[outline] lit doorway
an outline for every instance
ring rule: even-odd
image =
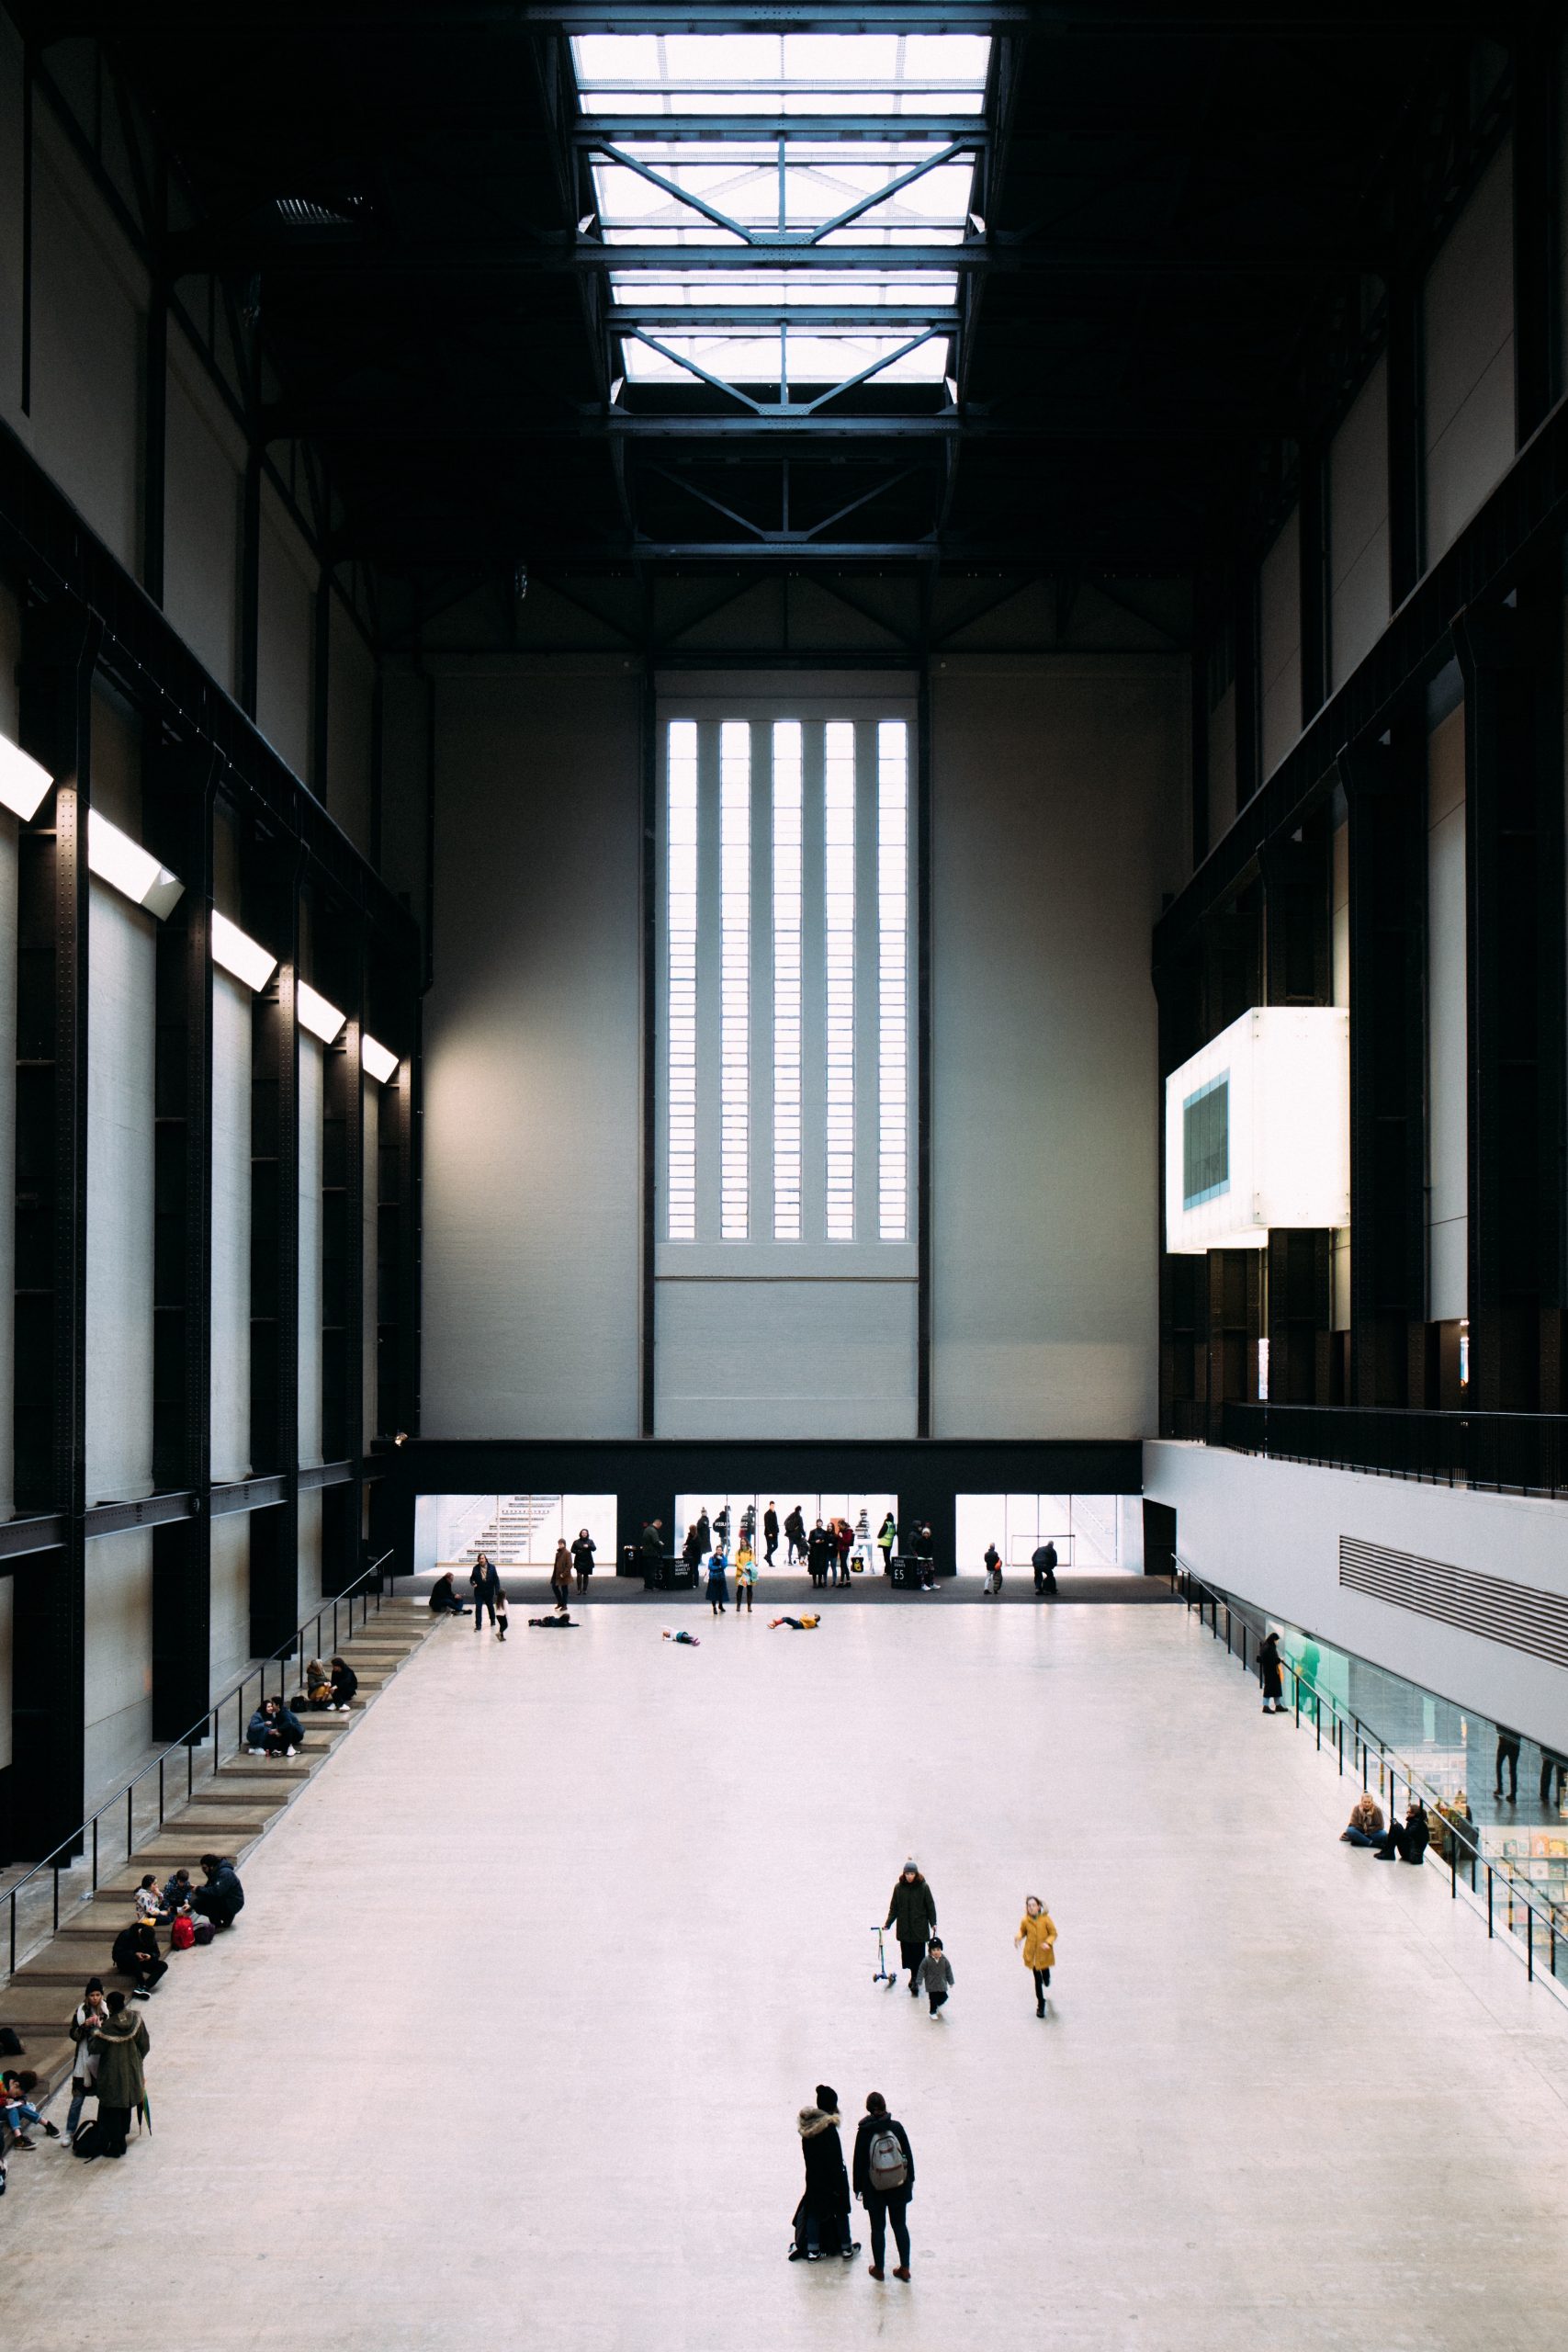
[[[1007,1568],[1029,1568],[1034,1550],[1047,1541],[1055,1544],[1060,1569],[1141,1572],[1141,1525],[1134,1523],[1138,1499],[1115,1496],[1006,1494],[956,1495],[955,1499],[955,1562],[959,1574],[983,1572],[985,1550],[994,1543]]]
[[[506,1569],[549,1569],[562,1537],[570,1545],[585,1525],[596,1548],[596,1569],[612,1576],[615,1573],[617,1498],[614,1495],[505,1495],[420,1496],[415,1506],[414,1572],[426,1574],[455,1570],[461,1584],[481,1548],[503,1574]]]
[[[731,1558],[750,1518],[752,1546],[759,1572],[766,1571],[764,1521],[770,1504],[777,1512],[781,1532],[773,1568],[775,1573],[791,1569],[790,1543],[784,1531],[786,1521],[797,1508],[807,1534],[819,1516],[825,1527],[838,1517],[858,1531],[863,1513],[871,1555],[863,1562],[866,1569],[881,1569],[881,1557],[874,1550],[875,1536],[889,1510],[897,1519],[897,1497],[893,1494],[828,1491],[810,1493],[788,1490],[779,1494],[712,1492],[678,1495],[675,1499],[675,1521],[670,1547],[673,1555],[680,1556],[688,1532],[705,1509],[711,1530],[716,1528],[722,1510],[728,1510],[728,1548]],[[804,1553],[793,1562],[794,1573],[805,1572]]]

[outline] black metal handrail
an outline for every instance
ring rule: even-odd
[[[97,1890],[104,1863],[100,1825],[125,1806],[123,1856],[117,1851],[109,1867],[120,1869],[131,1859],[141,1838],[163,1826],[166,1815],[169,1762],[183,1752],[186,1786],[181,1803],[191,1803],[197,1784],[196,1752],[211,1736],[212,1744],[202,1782],[215,1776],[223,1752],[223,1715],[231,1700],[234,1703],[234,1753],[243,1745],[247,1713],[245,1695],[255,1683],[257,1706],[267,1695],[267,1674],[277,1668],[277,1695],[282,1698],[288,1678],[283,1669],[289,1659],[303,1655],[306,1630],[313,1628],[314,1654],[321,1655],[322,1630],[330,1612],[333,1651],[344,1638],[340,1612],[347,1608],[347,1635],[352,1637],[357,1607],[362,1627],[369,1622],[372,1579],[377,1615],[382,1605],[381,1571],[389,1551],[369,1565],[339,1594],[323,1600],[318,1611],[303,1619],[288,1638],[220,1694],[196,1722],[166,1747],[8,1889],[8,1974],[17,1968],[17,1904],[28,1889],[51,1874],[49,1933],[58,1932],[61,1917],[61,1883],[82,1865],[89,1869],[90,1881],[80,1899],[85,1903]],[[156,1809],[138,1829],[137,1793],[156,1776]]]
[[[1254,1403],[1230,1400],[1219,1409],[1219,1442],[1229,1450],[1453,1486],[1551,1496],[1568,1494],[1568,1415]]]
[[[1466,1889],[1473,1910],[1484,1917],[1489,1939],[1498,1933],[1497,1888],[1504,1890],[1501,1926],[1525,1962],[1529,1982],[1537,1980],[1538,1940],[1545,1973],[1560,1993],[1568,1969],[1568,1913],[1539,1894],[1529,1880],[1519,1877],[1506,1856],[1493,1860],[1480,1851],[1478,1826],[1445,1811],[1441,1792],[1395,1753],[1354,1713],[1320,1690],[1281,1654],[1278,1661],[1281,1673],[1292,1678],[1295,1726],[1301,1729],[1305,1710],[1320,1753],[1324,1745],[1326,1713],[1329,1743],[1336,1752],[1339,1777],[1345,1776],[1347,1734],[1351,1747],[1350,1769],[1367,1791],[1372,1756],[1376,1755],[1381,1778],[1387,1775],[1390,1824],[1393,1823],[1399,1782],[1442,1823],[1448,1842],[1451,1900]],[[1232,1597],[1203,1581],[1179,1556],[1171,1578],[1174,1590],[1209,1623],[1213,1639],[1221,1638],[1221,1616],[1227,1654],[1238,1657],[1244,1671],[1257,1673],[1258,1638]]]

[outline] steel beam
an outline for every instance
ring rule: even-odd
[[[344,439],[362,445],[434,441],[463,446],[502,441],[527,448],[558,440],[629,440],[762,443],[786,437],[814,446],[827,441],[987,440],[1077,447],[1084,442],[1222,447],[1240,437],[1280,432],[1286,420],[1260,413],[1122,417],[1103,407],[1096,415],[980,416],[949,408],[926,413],[770,414],[756,413],[604,413],[537,418],[517,411],[368,417],[347,411],[279,409],[272,412],[265,426],[269,439],[306,435],[323,441]],[[333,539],[331,551],[340,555],[343,542]]]
[[[780,139],[812,142],[934,140],[977,147],[987,144],[993,133],[985,118],[964,115],[824,114],[816,116],[732,113],[671,115],[595,113],[574,124],[570,134],[571,144],[589,153],[628,139],[687,141],[775,142]]]
[[[888,334],[922,330],[956,332],[962,323],[962,312],[955,305],[878,305],[695,304],[676,306],[657,303],[616,302],[606,311],[604,323],[609,332],[634,333],[648,327],[664,332],[762,329],[803,327],[854,334],[878,330]]]

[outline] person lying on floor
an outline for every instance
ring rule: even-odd
[[[799,1618],[788,1615],[784,1615],[770,1622],[770,1629],[776,1629],[781,1626],[795,1630],[813,1630],[819,1624],[820,1619],[818,1614],[809,1614]]]
[[[674,1631],[664,1628],[661,1638],[665,1641],[672,1641],[678,1644],[694,1646],[700,1645],[697,1636],[684,1630]]]
[[[530,1619],[526,1622],[532,1627],[547,1629],[562,1628],[577,1629],[579,1623],[569,1615],[558,1611],[548,1616]]]

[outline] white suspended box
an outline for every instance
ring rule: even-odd
[[[1165,1246],[1175,1254],[1201,1254],[1213,1250],[1264,1247],[1270,1228],[1343,1227],[1349,1224],[1348,1015],[1344,1008],[1253,1008],[1166,1079]]]

